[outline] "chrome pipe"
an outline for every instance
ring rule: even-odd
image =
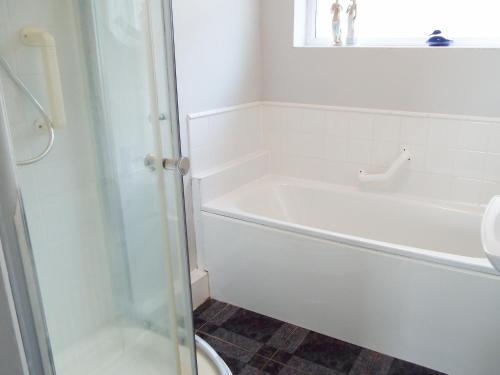
[[[23,166],[33,164],[41,160],[47,156],[53,148],[55,136],[54,131],[53,125],[50,117],[48,113],[40,103],[34,96],[26,86],[22,80],[16,76],[8,62],[4,58],[0,56],[0,65],[14,83],[28,98],[37,109],[40,113],[44,119],[47,127],[49,131],[49,139],[47,144],[43,151],[38,155],[32,158],[18,161],[16,161],[16,165]]]

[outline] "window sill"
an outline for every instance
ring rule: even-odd
[[[457,40],[449,46],[433,47],[419,41],[411,40],[386,41],[382,40],[360,41],[354,45],[334,45],[329,40],[319,39],[315,39],[309,41],[304,44],[297,44],[293,47],[300,48],[321,48],[344,49],[357,49],[364,48],[371,49],[375,48],[388,49],[430,49],[435,50],[458,49],[500,49],[500,41],[496,39],[494,40]]]
[[[324,49],[378,49],[421,49],[436,50],[459,49],[479,49],[481,50],[500,49],[500,45],[466,45],[454,44],[449,46],[439,47],[433,47],[425,45],[392,45],[388,44],[386,45],[382,44],[378,45],[366,44],[348,45],[350,46],[345,45],[337,46],[333,45],[309,44],[304,45],[294,45],[294,48]]]

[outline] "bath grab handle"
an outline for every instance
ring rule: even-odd
[[[27,46],[40,48],[42,53],[42,57],[48,92],[51,114],[51,123],[54,128],[63,128],[66,124],[66,117],[60,72],[59,68],[55,41],[52,35],[42,28],[34,27],[26,27],[20,30],[21,41]]]
[[[411,155],[407,147],[403,147],[401,153],[395,161],[394,161],[386,172],[381,174],[369,174],[365,171],[361,170],[359,174],[359,182],[382,182],[391,180],[394,176],[401,168],[406,162],[411,160]]]

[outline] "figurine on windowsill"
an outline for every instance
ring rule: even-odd
[[[427,44],[432,47],[449,46],[453,43],[453,41],[442,36],[441,34],[442,34],[441,30],[435,30],[431,35],[430,33],[430,37],[427,41]]]
[[[333,41],[334,45],[338,46],[342,45],[342,40],[341,19],[340,20],[341,16],[342,7],[339,3],[339,0],[336,0],[332,5],[331,9],[332,17],[332,25]]]
[[[351,0],[351,1],[347,9],[348,20],[348,24],[346,41],[346,45],[354,45],[355,43],[355,21],[357,17],[357,4],[356,0]]]

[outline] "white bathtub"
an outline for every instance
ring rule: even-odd
[[[366,193],[350,188],[295,179],[267,176],[201,205],[200,221],[202,245],[213,297],[252,310],[365,347],[451,374],[500,374],[500,279],[483,254],[480,241],[481,208],[415,200],[400,196]]]
[[[354,188],[282,177],[265,177],[210,202],[203,206],[203,211],[243,220],[293,232],[385,252],[478,271],[496,274],[494,269],[486,258],[481,246],[480,231],[481,220],[484,209],[476,207],[434,203],[426,201],[410,200],[404,197],[360,192]]]

